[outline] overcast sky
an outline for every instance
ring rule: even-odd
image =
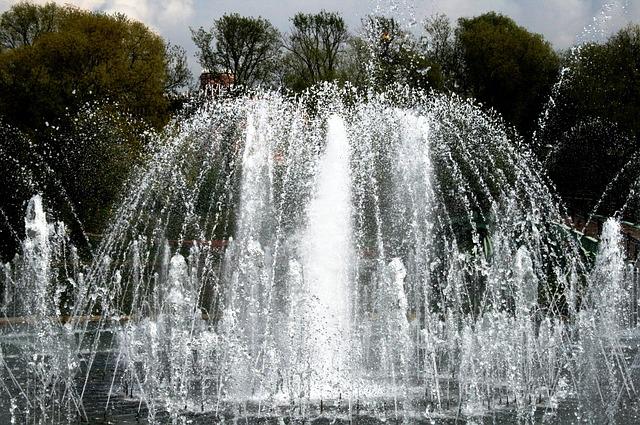
[[[276,27],[286,32],[290,27],[289,18],[297,12],[316,12],[322,9],[341,12],[353,32],[360,30],[360,18],[370,13],[377,13],[396,16],[409,26],[417,26],[424,18],[436,13],[444,13],[454,20],[462,16],[474,16],[484,12],[494,10],[512,17],[516,22],[532,31],[541,33],[558,49],[567,47],[578,41],[600,40],[632,21],[640,24],[640,0],[436,0],[55,0],[62,4],[72,4],[83,8],[111,12],[123,12],[131,17],[142,21],[173,43],[182,45],[188,52],[192,69],[197,74],[200,70],[193,55],[195,48],[190,38],[189,27],[210,27],[213,20],[226,13],[234,12],[250,16],[261,16],[270,20]],[[19,0],[0,0],[0,11],[6,10]],[[36,0],[38,4],[48,0]]]

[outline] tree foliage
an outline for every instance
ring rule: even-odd
[[[36,193],[43,194],[48,206],[56,214],[51,218],[65,221],[79,247],[83,248],[87,246],[82,232],[100,233],[110,216],[112,207],[119,196],[132,168],[142,161],[146,134],[152,134],[144,123],[132,116],[121,112],[117,106],[107,102],[91,102],[67,117],[67,126],[58,128],[50,125],[33,134],[28,134],[0,121],[0,166],[3,170],[0,187],[0,237],[5,243],[0,245],[0,258],[9,258],[23,236],[23,220],[26,201]]]
[[[424,33],[421,39],[421,47],[427,57],[431,60],[439,65],[442,73],[444,87],[450,91],[455,91],[458,87],[456,79],[461,73],[461,66],[462,60],[460,56],[460,50],[455,38],[455,30],[447,16],[442,14],[438,14],[430,17],[425,20],[423,28]]]
[[[192,30],[192,38],[198,49],[197,55],[200,63],[204,68],[214,72],[229,72],[234,76],[236,85],[253,86],[257,84],[267,84],[271,82],[274,69],[279,56],[280,35],[270,22],[262,18],[245,17],[237,14],[229,14],[215,20],[212,28],[208,31],[201,27],[197,30]]]
[[[12,40],[0,54],[0,124],[3,128],[0,165],[6,171],[0,180],[0,195],[4,200],[1,207],[7,223],[19,232],[24,201],[40,191],[71,226],[84,223],[88,231],[99,232],[130,170],[142,157],[144,135],[149,125],[158,128],[168,120],[168,92],[176,91],[185,80],[185,58],[179,50],[167,45],[164,40],[141,23],[130,20],[123,15],[109,15],[53,5],[36,6],[20,3],[0,16],[0,32]],[[55,17],[55,25],[44,26],[51,16]]]
[[[342,83],[348,82],[356,87],[366,87],[370,82],[369,67],[371,60],[371,52],[367,40],[358,36],[351,36],[347,41],[344,49],[341,55],[337,73],[337,79]]]
[[[634,156],[640,154],[640,95],[640,25],[631,25],[621,30],[605,43],[583,45],[564,56],[563,64],[567,72],[555,98],[554,105],[541,137],[547,150],[540,153],[548,159],[549,172],[564,197],[574,209],[584,211],[593,207],[611,181],[615,183],[606,199],[603,212],[612,213],[624,203],[632,181],[640,176],[637,172],[637,161],[629,165],[621,175],[616,176]]]
[[[0,50],[9,49],[32,45],[36,38],[43,34],[55,31],[58,29],[60,22],[66,11],[58,6],[54,3],[49,3],[43,6],[39,6],[26,2],[20,2],[4,13],[0,17]]]
[[[289,86],[295,89],[301,89],[322,81],[328,81],[336,79],[338,74],[339,56],[349,38],[346,23],[339,13],[322,11],[316,14],[297,13],[292,19],[292,28],[284,44],[285,49],[289,52],[287,59],[289,67],[288,75],[286,79]]]
[[[167,43],[165,46],[165,67],[167,75],[167,79],[165,85],[164,93],[176,96],[183,89],[190,86],[193,80],[193,77],[188,65],[186,52],[184,48],[178,45]]]
[[[413,87],[427,90],[433,88],[439,89],[442,84],[442,78],[440,65],[426,56],[420,48],[419,44],[411,34],[402,28],[395,19],[381,16],[369,16],[365,21],[364,26],[372,51],[371,55],[372,61],[372,74],[376,87],[383,88],[394,83],[404,84]]]
[[[499,111],[507,121],[514,125],[525,135],[529,134],[535,126],[543,105],[549,96],[552,86],[557,79],[559,68],[559,59],[549,43],[541,35],[532,33],[517,25],[511,18],[491,12],[472,18],[460,18],[456,32],[456,40],[462,61],[457,82],[462,92],[475,98]]]
[[[161,125],[166,119],[167,100],[164,94],[168,80],[164,41],[141,23],[130,20],[123,15],[111,16],[68,8],[58,8],[58,26],[56,31],[43,33],[34,39],[31,44],[5,50],[0,55],[0,111],[8,122],[21,128],[40,126],[64,116],[67,110],[74,111],[92,99],[108,99],[119,104],[121,108],[156,125]]]

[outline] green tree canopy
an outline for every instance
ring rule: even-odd
[[[165,85],[165,93],[175,96],[179,94],[181,90],[187,87],[192,83],[193,77],[188,65],[186,52],[183,47],[169,43],[165,44],[165,67],[167,74],[167,79]]]
[[[2,138],[0,167],[6,171],[0,180],[0,195],[4,200],[1,209],[5,221],[19,231],[22,227],[23,202],[37,192],[44,193],[46,198],[71,226],[83,222],[89,231],[98,232],[132,167],[142,157],[144,136],[150,125],[157,128],[168,122],[169,93],[176,93],[187,78],[184,52],[180,48],[172,47],[141,23],[130,20],[123,15],[109,15],[49,4],[43,6],[20,3],[0,16],[0,32],[4,48],[0,53],[0,125]]]
[[[164,40],[141,23],[130,20],[123,15],[108,15],[53,5],[38,6],[20,3],[1,15],[0,33],[13,33],[14,16],[18,15],[35,20],[29,25],[22,23],[21,28],[45,28],[40,23],[42,16],[51,17],[57,23],[46,30],[29,30],[28,36],[0,53],[0,112],[8,122],[21,128],[41,126],[77,109],[88,101],[96,99],[108,99],[119,104],[122,109],[159,126],[167,120],[167,90],[175,90],[189,79],[184,76],[175,74],[181,64],[180,53],[165,44]]]
[[[41,6],[36,5],[26,2],[20,2],[7,11],[0,15],[0,50],[7,49],[12,49],[33,44],[34,40],[43,34],[57,30],[64,10],[52,3]]]
[[[357,87],[366,87],[370,82],[369,67],[372,57],[369,45],[366,39],[358,36],[350,36],[346,43],[344,50],[341,55],[337,71],[337,79],[343,83],[348,82]]]
[[[511,18],[492,12],[473,18],[461,18],[458,22],[456,38],[462,61],[458,83],[462,92],[499,111],[507,121],[516,126],[526,136],[535,128],[539,114],[550,93],[552,86],[557,79],[559,68],[559,59],[549,43],[541,35],[532,33],[515,23]]]
[[[256,18],[241,16],[237,14],[229,14],[215,20],[212,28],[208,31],[201,27],[197,30],[192,30],[192,38],[198,49],[197,55],[200,63],[204,68],[214,72],[229,72],[233,74],[236,84],[246,86],[269,83],[273,80],[273,71],[280,54],[280,34],[269,21],[260,17]]]
[[[447,16],[442,14],[438,14],[430,17],[425,20],[423,28],[425,33],[421,38],[421,49],[428,58],[439,65],[441,69],[444,88],[454,92],[457,88],[456,78],[461,74],[461,60],[458,46],[455,41],[455,30]]]
[[[547,152],[541,152],[542,157],[547,157],[550,175],[571,207],[584,212],[592,208],[621,169],[636,155],[640,155],[640,47],[640,25],[630,25],[611,37],[607,42],[601,44],[591,43],[577,47],[564,57],[565,76],[554,99],[554,104],[540,138]],[[612,213],[622,206],[629,190],[629,183],[638,177],[637,162],[632,164],[618,177],[605,200],[603,213]]]
[[[299,90],[322,81],[329,81],[338,78],[339,54],[344,48],[349,38],[346,23],[340,14],[336,12],[328,12],[324,10],[316,14],[297,13],[291,20],[293,25],[290,33],[284,43],[285,49],[289,52],[287,56],[288,74],[285,79],[289,87]]]
[[[369,40],[369,46],[371,46],[372,71],[373,81],[377,87],[384,88],[393,83],[405,84],[414,88],[427,89],[434,88],[439,89],[442,85],[442,77],[440,65],[423,54],[416,39],[407,31],[403,29],[396,19],[380,16],[369,16],[364,22],[365,32]]]
[[[565,63],[570,70],[569,82],[562,87],[562,94],[568,99],[562,104],[566,108],[572,108],[576,117],[598,117],[618,126],[636,139],[640,134],[640,122],[637,118],[640,114],[640,25],[630,25],[611,37],[606,43],[582,45],[573,55],[566,56]]]

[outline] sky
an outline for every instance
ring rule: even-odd
[[[420,22],[436,13],[444,13],[454,20],[460,17],[471,17],[489,11],[497,11],[512,17],[517,23],[536,33],[540,33],[558,49],[566,48],[577,42],[602,40],[630,22],[640,23],[640,0],[54,0],[62,4],[71,4],[82,8],[107,12],[122,12],[135,19],[142,21],[172,43],[181,45],[187,50],[190,66],[196,76],[201,70],[195,57],[195,47],[191,41],[189,28],[211,27],[213,20],[227,13],[237,12],[242,15],[265,17],[284,33],[290,29],[289,18],[297,12],[316,12],[322,9],[341,12],[353,33],[359,31],[361,17],[373,13],[395,16],[408,27],[412,27],[414,32],[419,33]],[[20,0],[0,0],[0,12],[5,11]],[[52,0],[31,0],[35,3],[45,3]]]

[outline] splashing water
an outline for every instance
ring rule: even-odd
[[[344,121],[339,116],[329,116],[328,123],[326,150],[320,161],[317,178],[317,188],[307,210],[308,222],[302,238],[303,242],[302,251],[304,280],[310,299],[308,310],[310,321],[308,332],[312,338],[308,353],[313,353],[310,363],[311,370],[317,373],[313,384],[320,396],[335,398],[341,391],[345,391],[350,381],[348,374],[349,341],[351,340],[350,285],[352,278],[351,265],[354,255],[351,237],[352,233],[351,184],[349,165],[349,148]]]
[[[92,262],[83,267],[61,224],[48,225],[39,196],[28,205],[23,255],[4,267],[2,348],[6,410],[13,420],[68,422],[118,414],[114,408],[146,416],[150,422],[177,421],[198,413],[210,418],[294,418],[371,416],[383,420],[515,414],[513,421],[531,422],[556,413],[605,411],[607,420],[615,420],[618,406],[636,397],[625,343],[631,324],[627,275],[617,222],[607,222],[595,266],[587,264],[577,241],[563,225],[564,215],[529,153],[508,137],[501,124],[461,99],[404,91],[360,97],[328,84],[309,96],[291,100],[272,93],[209,101],[192,116],[175,123],[158,142],[157,153],[133,180]]]

